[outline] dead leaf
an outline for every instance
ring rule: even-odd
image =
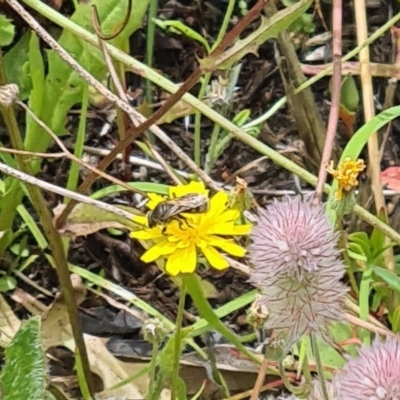
[[[112,213],[87,204],[80,203],[76,205],[70,214],[64,226],[58,229],[58,232],[62,235],[67,236],[73,239],[80,236],[86,236],[104,229],[110,228],[123,229],[129,229],[123,218]],[[64,203],[57,206],[57,207],[53,209],[54,218],[55,222],[61,214],[65,207]]]
[[[0,295],[0,344],[2,348],[6,347],[19,329],[21,325],[21,322],[14,313],[2,295]]]
[[[397,191],[400,191],[400,167],[390,167],[385,170],[381,172],[381,176],[382,184],[386,186],[389,189]]]

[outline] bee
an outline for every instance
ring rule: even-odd
[[[207,196],[200,194],[192,193],[194,194],[189,194],[173,199],[168,200],[161,202],[151,211],[147,214],[148,222],[148,226],[152,228],[161,223],[166,223],[174,219],[182,220],[184,217],[178,214],[185,213],[202,213],[207,211],[209,207],[209,200]]]

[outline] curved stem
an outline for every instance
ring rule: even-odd
[[[177,400],[178,387],[179,366],[181,347],[181,335],[183,316],[184,308],[185,304],[186,290],[186,285],[183,279],[181,282],[179,301],[178,310],[176,321],[176,324],[174,350],[173,368],[172,375],[172,385],[171,400]]]
[[[323,400],[329,400],[329,398],[326,386],[323,368],[320,356],[319,349],[316,337],[314,333],[312,333],[311,335],[310,333],[310,338],[313,354],[315,358],[318,375],[318,379],[320,383],[323,397]]]

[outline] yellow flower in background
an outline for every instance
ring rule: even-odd
[[[202,253],[211,266],[219,270],[227,268],[228,263],[221,254],[220,250],[234,256],[240,257],[244,256],[246,250],[234,242],[231,237],[249,234],[252,226],[248,224],[244,225],[234,225],[241,212],[230,209],[228,204],[229,196],[224,192],[218,192],[210,200],[210,206],[207,212],[197,214],[187,213],[180,214],[184,219],[174,219],[164,224],[151,228],[146,228],[142,230],[131,232],[130,237],[142,240],[151,240],[154,244],[145,252],[141,258],[144,262],[149,263],[161,257],[166,257],[166,272],[173,276],[183,273],[192,273],[196,270],[198,254]],[[174,187],[170,187],[168,199],[179,197],[189,194],[202,194],[208,196],[208,191],[202,182],[192,182],[187,185],[181,185]],[[149,194],[150,201],[147,205],[151,211],[161,202],[167,200],[156,194]],[[135,217],[134,221],[147,226],[147,217]]]
[[[357,161],[351,160],[348,156],[344,161],[337,169],[332,168],[334,164],[332,160],[330,165],[326,167],[327,172],[331,174],[338,183],[338,189],[336,193],[337,199],[342,199],[344,191],[345,193],[349,192],[358,186],[358,176],[366,167],[362,159],[356,160]]]

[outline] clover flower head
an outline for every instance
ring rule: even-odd
[[[349,358],[343,370],[336,375],[333,381],[338,395],[337,400],[400,400],[400,337],[388,337],[385,342],[377,338],[371,346],[362,345],[357,358]]]
[[[339,165],[337,169],[334,169],[334,165],[333,160],[326,168],[327,172],[331,174],[338,182],[338,189],[336,193],[336,196],[338,200],[342,199],[344,193],[348,193],[349,192],[358,186],[358,177],[359,173],[363,171],[366,167],[363,160],[361,159],[355,161],[348,157],[347,157],[341,165]]]
[[[304,334],[312,332],[325,333],[323,328],[327,322],[341,320],[346,288],[340,281],[346,269],[340,259],[340,252],[336,247],[338,236],[333,230],[326,216],[322,205],[313,205],[310,200],[303,200],[298,197],[287,197],[281,202],[275,201],[265,210],[260,210],[258,223],[251,234],[252,244],[249,249],[250,260],[254,268],[249,282],[261,289],[262,295],[258,300],[259,304],[268,307],[269,317],[265,325],[265,329],[275,329],[287,334],[287,346],[290,346]]]
[[[183,219],[173,219],[163,224],[159,224],[153,228],[147,228],[147,217],[135,217],[134,221],[146,227],[145,228],[131,233],[130,237],[152,242],[151,247],[140,257],[143,261],[149,263],[161,257],[166,259],[166,272],[173,276],[183,273],[192,273],[196,270],[198,254],[202,253],[211,266],[219,270],[227,268],[229,264],[217,248],[233,256],[242,257],[246,250],[234,242],[232,237],[249,234],[252,225],[248,224],[236,225],[240,212],[229,208],[228,202],[230,197],[224,192],[218,192],[209,200],[210,206],[207,212],[199,213],[182,213]],[[209,196],[202,182],[191,182],[187,185],[180,185],[169,188],[168,199],[172,199],[194,193]],[[158,204],[166,199],[156,194],[149,194],[149,201],[147,205],[150,210],[154,210]]]

